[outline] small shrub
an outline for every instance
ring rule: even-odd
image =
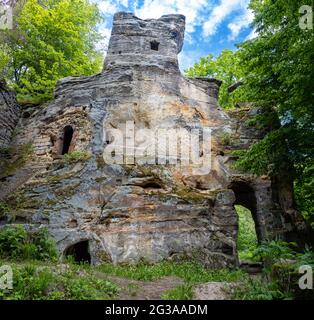
[[[265,279],[259,278],[252,279],[248,278],[241,285],[234,288],[231,293],[232,293],[233,299],[238,300],[279,300],[292,298],[288,295],[285,295],[280,289],[276,282],[265,281]]]
[[[54,242],[50,239],[49,234],[47,229],[40,229],[36,231],[31,231],[27,232],[22,226],[18,225],[19,226],[10,226],[3,228],[0,232],[0,259],[8,259],[25,260],[29,259],[38,260],[42,260],[55,259],[57,256],[57,251]]]
[[[73,270],[66,273],[61,281],[63,286],[63,293],[64,291],[63,299],[76,300],[94,300],[105,299],[105,300],[114,298],[118,291],[118,287],[110,281],[103,279],[98,279],[93,275],[87,274],[83,277],[78,277],[76,273],[73,273]]]
[[[264,261],[265,263],[265,267],[264,271],[269,274],[272,270],[273,265],[279,261],[286,260],[292,260],[296,258],[296,252],[291,248],[296,246],[294,243],[289,243],[282,241],[277,241],[273,240],[268,242],[264,242],[259,246],[257,248],[254,253],[255,257]]]
[[[88,152],[84,151],[74,151],[69,153],[68,153],[64,155],[63,160],[68,163],[75,163],[83,161],[88,161],[86,160],[90,159],[90,155]]]
[[[6,217],[10,211],[10,208],[8,204],[4,202],[1,202],[0,200],[0,219]]]
[[[232,135],[229,133],[223,133],[221,136],[221,143],[225,146],[230,146],[232,142]]]
[[[310,248],[306,248],[305,252],[299,253],[295,251],[296,245],[293,243],[289,243],[281,241],[276,241],[263,242],[255,251],[255,256],[263,260],[265,266],[263,270],[263,277],[258,280],[252,280],[246,283],[246,286],[241,294],[241,290],[237,293],[244,299],[261,297],[273,299],[313,299],[313,291],[299,289],[298,281],[301,275],[299,273],[299,267],[302,265],[309,265],[314,267],[314,253]]]
[[[118,287],[114,284],[104,279],[98,279],[92,274],[84,272],[84,276],[82,278],[82,270],[78,270],[74,267],[70,265],[70,270],[64,273],[57,273],[46,266],[38,266],[32,263],[29,263],[21,267],[19,265],[15,265],[13,269],[13,290],[0,290],[0,299],[9,300],[98,300],[102,299],[105,300],[114,298],[118,291]]]

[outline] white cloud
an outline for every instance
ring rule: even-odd
[[[181,52],[178,56],[179,65],[181,72],[183,72],[190,67],[191,67],[195,64],[194,63],[198,62],[201,57],[202,56],[206,55],[206,54],[196,49],[195,50],[185,51]]]
[[[118,11],[118,5],[112,1],[110,0],[95,0],[94,3],[95,1],[98,5],[99,9],[100,10],[102,14],[107,15],[112,15],[116,12]],[[124,1],[122,2],[126,2],[128,1]]]
[[[130,6],[129,5],[129,1],[127,0],[118,0],[118,3],[123,6],[126,7]]]
[[[203,25],[203,33],[205,37],[208,37],[214,35],[217,31],[218,27],[230,14],[234,12],[239,11],[245,12],[247,9],[247,5],[248,7],[249,0],[221,0],[221,1],[212,11],[209,17],[205,22]]]
[[[110,17],[116,12],[125,10],[134,12],[134,14],[140,18],[145,19],[159,18],[163,15],[168,14],[182,14],[186,16],[186,30],[185,41],[190,44],[194,43],[198,40],[193,33],[195,32],[197,27],[203,28],[203,36],[208,37],[213,36],[218,31],[218,27],[222,24],[231,16],[233,20],[229,21],[228,27],[230,31],[229,40],[235,40],[239,35],[241,31],[249,26],[253,18],[253,13],[247,7],[250,0],[140,0],[90,0],[98,4],[100,10],[105,17],[105,21],[110,21]],[[106,22],[101,27],[103,34],[109,39],[110,35],[109,24]],[[252,32],[252,37],[255,37]]]
[[[163,15],[170,14],[182,14],[186,16],[186,29],[187,33],[194,33],[196,25],[201,25],[202,21],[202,17],[204,13],[212,8],[211,1],[205,0],[144,0],[143,5],[135,4],[135,13],[139,18],[146,19],[154,19],[159,18]]]
[[[253,11],[249,10],[247,10],[241,15],[236,17],[232,22],[228,24],[228,28],[230,29],[231,33],[230,37],[229,35],[229,40],[235,40],[243,29],[248,27],[253,21],[254,19],[254,15]]]
[[[108,48],[109,41],[111,34],[111,28],[108,28],[104,26],[102,26],[99,30],[100,35],[101,33],[102,39],[101,41],[97,43],[96,50],[104,52],[106,52]]]
[[[258,35],[258,34],[256,30],[254,29],[253,29],[250,34],[249,34],[245,40],[251,40],[259,36]]]

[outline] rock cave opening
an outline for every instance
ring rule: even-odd
[[[89,250],[89,241],[87,240],[83,241],[81,241],[70,246],[65,250],[64,255],[66,257],[72,256],[75,262],[80,263],[91,263],[91,256]]]
[[[64,155],[68,153],[69,152],[73,137],[74,130],[73,130],[72,126],[66,126],[64,129],[63,138],[62,155]]]

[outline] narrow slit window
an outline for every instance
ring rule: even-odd
[[[69,153],[70,147],[72,142],[74,130],[73,130],[72,126],[66,126],[64,129],[63,141],[62,154],[63,155]]]

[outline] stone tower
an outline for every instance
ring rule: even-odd
[[[257,234],[260,241],[277,237],[289,240],[299,238],[307,232],[306,224],[294,208],[289,184],[285,189],[267,177],[256,177],[237,172],[233,168],[234,157],[232,153],[233,149],[245,149],[262,137],[262,133],[247,126],[245,120],[255,114],[255,110],[243,109],[227,114],[220,109],[217,99],[221,82],[214,79],[187,79],[179,72],[177,56],[183,45],[185,18],[180,15],[168,15],[156,20],[142,20],[129,13],[117,13],[114,17],[112,33],[108,52],[102,73],[91,77],[67,78],[59,81],[55,90],[55,100],[41,107],[29,117],[20,121],[20,133],[14,140],[15,145],[32,144],[34,152],[27,162],[12,175],[2,178],[0,198],[9,204],[11,210],[2,220],[2,224],[21,223],[30,228],[47,226],[51,234],[57,242],[61,258],[68,254],[96,263],[109,260],[114,263],[137,262],[142,259],[153,262],[165,259],[179,259],[184,255],[211,267],[233,266],[238,264],[236,244],[238,221],[234,205],[239,203],[251,210],[255,222]],[[193,144],[190,136],[180,139],[180,145],[191,146],[190,151],[180,152],[177,164],[161,157],[160,162],[146,151],[137,159],[128,146],[132,145],[136,152],[143,149],[143,142],[151,130],[162,129],[172,136],[173,130],[183,129],[189,132],[205,128],[211,132],[211,144],[202,143],[210,148],[211,158],[203,151],[198,154],[207,166],[198,168],[182,159],[197,149],[198,142]],[[116,147],[113,158],[118,156],[119,162],[106,162],[103,151],[112,146]],[[164,156],[167,142],[161,139],[156,147]],[[146,149],[153,145],[153,140],[146,140]],[[123,138],[118,142],[117,134],[121,134]]]

